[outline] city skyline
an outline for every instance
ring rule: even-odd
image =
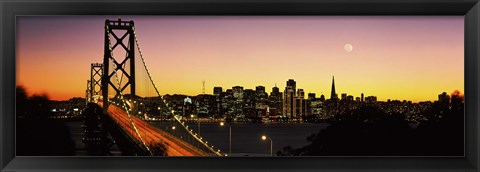
[[[206,95],[215,95],[214,93],[214,89],[218,87],[221,88],[223,93],[227,91],[227,89],[232,91],[234,87],[242,87],[243,90],[249,90],[256,91],[256,87],[263,87],[265,88],[265,92],[269,97],[272,92],[272,89],[276,87],[278,88],[280,93],[284,95],[285,87],[279,87],[278,85],[270,87],[270,90],[268,86],[260,85],[256,85],[256,86],[252,88],[248,87],[245,87],[241,85],[234,85],[236,86],[229,87],[217,86],[213,86],[211,90],[205,92]],[[459,91],[460,90],[455,90],[451,91],[446,91],[438,92],[435,96],[435,98],[431,100],[419,101],[415,101],[404,99],[383,98],[381,99],[379,98],[378,101],[385,101],[389,100],[394,101],[394,100],[403,101],[411,101],[414,103],[429,101],[431,102],[438,101],[438,94],[441,93],[445,93],[449,95],[458,95],[463,96],[464,93]],[[368,94],[360,93],[359,95],[355,95],[347,92],[336,92],[336,99],[341,100],[342,100],[341,94],[345,94],[348,96],[353,96],[354,100],[356,99],[354,98],[364,98],[374,96],[372,97],[378,98],[375,94]],[[295,90],[295,93],[298,89],[300,89],[305,93],[304,98],[304,99],[308,99],[308,94],[313,93],[315,96],[315,98],[319,98],[323,95],[326,100],[331,99],[331,93],[325,94],[327,93],[321,92],[323,93],[310,92],[301,88],[297,87],[297,90]],[[182,95],[186,96],[195,97],[203,94],[204,93],[200,93],[195,95],[191,95],[175,93],[173,94],[167,94],[170,95]],[[288,79],[291,80],[293,79]]]
[[[311,92],[329,97],[332,76],[335,75],[337,94],[346,93],[358,98],[361,93],[377,96],[380,102],[388,99],[409,100],[414,102],[435,100],[440,92],[452,93],[455,89],[464,93],[463,18],[450,16],[438,17],[413,16],[407,17],[338,17],[333,16],[303,17],[181,17],[177,16],[163,17],[136,17],[122,17],[123,20],[134,20],[137,34],[145,58],[161,94],[174,94],[197,95],[202,93],[202,80],[206,81],[206,93],[212,93],[215,86],[230,88],[236,85],[254,89],[258,85],[265,86],[268,93],[276,83],[282,93],[286,79],[295,79],[298,88],[304,89],[306,94]],[[74,97],[83,97],[85,93],[85,80],[89,78],[89,64],[103,61],[103,27],[105,19],[115,20],[119,16],[93,16],[91,17],[19,17],[17,27],[17,84],[26,87],[28,91],[34,94],[45,93],[53,100],[64,100]],[[63,86],[64,82],[70,83],[68,87]],[[347,44],[353,46],[346,49]],[[46,40],[50,44],[43,44]]]

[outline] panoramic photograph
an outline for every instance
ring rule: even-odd
[[[465,145],[464,90],[464,16],[17,16],[16,22],[16,156],[194,156],[249,157],[332,156],[464,156]]]

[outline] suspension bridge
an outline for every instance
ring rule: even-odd
[[[164,98],[160,93],[149,71],[140,47],[133,21],[125,21],[119,20],[105,20],[104,54],[103,63],[91,63],[91,71],[90,80],[87,81],[86,98],[86,102],[88,105],[86,112],[100,112],[98,116],[102,119],[102,123],[119,146],[122,152],[129,152],[128,155],[141,155],[186,156],[222,156],[222,153],[192,129],[182,120],[182,115],[175,111]],[[155,116],[163,121],[168,121],[168,123],[161,123],[160,127],[151,125],[150,123],[143,120],[148,118],[148,116]],[[136,81],[140,81],[141,92],[143,97],[138,96],[136,88],[138,84]],[[140,69],[140,74],[136,73],[136,68]],[[138,61],[136,57],[138,54],[140,58]],[[140,67],[134,66],[138,63]]]

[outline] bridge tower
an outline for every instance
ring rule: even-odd
[[[92,63],[91,66],[91,76],[89,82],[90,85],[89,86],[90,96],[89,94],[90,101],[88,102],[94,102],[94,96],[98,98],[99,95],[100,97],[101,87],[102,86],[101,84],[103,72],[103,64],[99,63]]]
[[[135,23],[132,21],[122,21],[119,18],[118,21],[114,21],[106,20],[105,23],[104,54],[103,69],[103,73],[101,85],[102,85],[103,101],[103,107],[104,113],[106,113],[109,105],[108,100],[108,90],[110,86],[116,91],[115,95],[116,99],[129,85],[130,87],[130,95],[132,95],[132,100],[135,93],[135,37],[133,28]],[[127,79],[126,83],[122,86],[115,82],[117,70],[121,72]],[[113,52],[117,49],[121,49],[125,50],[125,57],[113,57]],[[127,62],[129,63],[129,72],[126,71],[124,67]],[[110,70],[108,65],[112,63],[116,70]],[[112,45],[110,38],[111,35],[115,40],[115,43]],[[124,31],[123,35],[116,35],[122,32]],[[124,40],[128,41],[126,46]],[[111,80],[114,79],[114,82]]]

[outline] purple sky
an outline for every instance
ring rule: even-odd
[[[211,93],[214,86],[221,86],[225,89],[237,85],[254,89],[256,85],[265,85],[268,91],[276,84],[283,90],[286,80],[292,78],[297,81],[297,87],[306,91],[329,96],[332,75],[335,75],[338,93],[347,93],[358,97],[361,93],[378,96],[380,100],[391,99],[404,99],[417,101],[434,100],[439,93],[464,89],[464,20],[462,16],[266,16],[122,16],[122,20],[134,20],[138,39],[152,76],[163,95],[176,93],[194,95],[202,92],[202,80],[206,80],[206,92]],[[104,19],[116,20],[119,16],[77,16],[33,17],[23,16],[17,18],[17,83],[26,87],[30,93],[47,93],[53,99],[67,99],[75,96],[83,98],[87,80],[90,74],[90,63],[103,62]],[[346,43],[353,44],[353,52],[346,52],[343,48]]]

